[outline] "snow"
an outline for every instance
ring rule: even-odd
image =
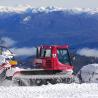
[[[19,13],[28,11],[32,10],[33,13],[41,12],[45,12],[48,13],[46,12],[57,11],[70,11],[74,13],[78,13],[76,14],[84,12],[91,14],[93,14],[98,13],[98,8],[90,9],[92,8],[74,8],[70,9],[64,8],[53,7],[53,6],[48,7],[44,8],[46,7],[33,8],[33,6],[27,4],[25,5],[21,5],[14,7],[12,7],[0,6],[0,12],[14,12]]]
[[[94,80],[89,83],[85,83],[79,84],[76,83],[68,84],[59,83],[54,85],[51,84],[39,86],[20,86],[20,87],[15,85],[11,80],[7,80],[3,81],[0,82],[0,98],[17,98],[15,97],[20,98],[98,98],[98,80],[97,83],[91,83],[93,82],[97,82],[93,79],[95,78],[90,79],[92,80]],[[89,64],[85,66],[81,69],[82,75],[85,77],[82,79],[86,79],[86,81],[89,77],[90,75],[92,78],[92,74],[93,72],[96,73],[98,72],[98,64]],[[89,72],[89,76],[86,74],[84,73],[86,73]],[[94,78],[95,76],[93,75]]]
[[[16,85],[10,80],[4,80],[6,81],[2,81],[0,84],[0,98],[17,98],[15,97],[20,98],[98,98],[98,82],[96,83],[85,83],[79,84],[75,83],[69,84],[65,84],[61,83],[53,85],[51,84],[39,86],[20,86],[20,87]],[[90,74],[91,73],[94,71],[96,72],[98,68],[98,64],[91,64],[84,66],[81,70],[83,71],[81,72],[89,70]],[[17,70],[19,70],[18,67]],[[84,76],[86,76],[85,73]],[[89,76],[85,77],[86,78]]]
[[[97,74],[98,70],[98,64],[89,64],[85,66],[80,70],[84,71],[88,71],[89,73],[96,72]]]
[[[23,20],[23,22],[27,22],[26,23],[30,21],[31,17],[29,16],[25,17]]]
[[[19,13],[23,12],[29,8],[31,8],[31,6],[29,5],[18,5],[20,6],[12,7],[0,6],[0,12],[15,12]]]
[[[26,17],[22,20],[25,22],[29,21],[31,17],[29,16]]]
[[[98,64],[89,64],[85,66],[83,66],[83,69],[82,67],[78,74],[81,74],[82,81],[86,83],[86,82],[89,83],[98,83]]]
[[[12,86],[8,87],[2,86],[0,88],[0,98],[98,98],[98,84],[76,84],[72,83],[74,84],[58,84],[54,85],[48,84],[50,85],[45,85],[38,87],[39,86],[29,87],[22,87]]]

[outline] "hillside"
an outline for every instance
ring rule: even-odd
[[[9,38],[15,41],[17,43],[13,44],[13,47],[30,47],[37,46],[43,44],[63,44],[67,43],[68,44],[73,48],[75,49],[87,47],[92,48],[98,48],[98,25],[98,9],[83,9],[79,8],[73,9],[56,8],[52,7],[44,8],[43,7],[39,8],[33,8],[30,6],[26,6],[28,7],[24,7],[10,8],[0,7],[0,38],[5,37]]]

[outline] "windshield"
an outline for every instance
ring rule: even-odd
[[[68,51],[67,49],[58,49],[57,52],[59,61],[64,64],[70,64],[69,56]]]

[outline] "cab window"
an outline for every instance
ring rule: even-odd
[[[51,49],[42,49],[41,53],[41,57],[51,57]]]
[[[69,58],[68,51],[67,49],[58,49],[57,51],[58,59],[61,63],[66,64],[70,64]]]

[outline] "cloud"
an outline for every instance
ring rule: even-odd
[[[7,47],[11,47],[12,46],[17,43],[15,42],[17,41],[15,41],[8,37],[3,37],[1,38],[0,39],[0,45]]]
[[[24,47],[22,48],[10,48],[11,51],[17,56],[30,56],[35,55],[36,51],[36,48],[35,47],[27,48],[29,47]],[[0,45],[2,46],[9,47],[13,47],[17,42],[8,37],[4,37],[0,38]]]
[[[86,48],[82,48],[84,49],[79,49],[77,52],[77,54],[88,57],[98,57],[98,49],[94,49]]]
[[[21,48],[15,48],[9,49],[14,53],[15,53],[16,56],[30,56],[35,55],[36,51],[36,48],[34,47],[30,48],[25,47]]]

